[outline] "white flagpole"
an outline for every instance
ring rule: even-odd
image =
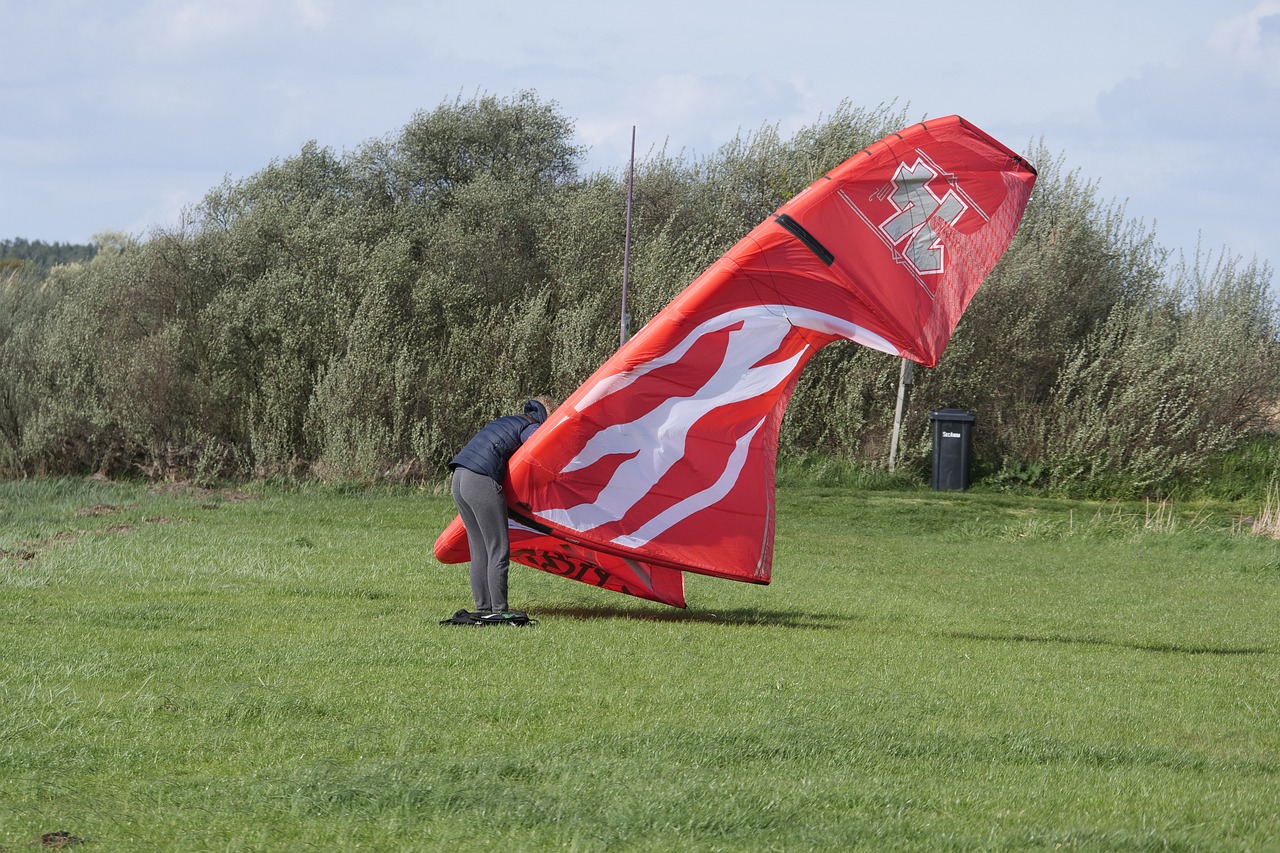
[[[888,472],[894,472],[904,406],[905,390],[911,381],[913,363],[904,357],[901,361],[900,375],[888,464]]]

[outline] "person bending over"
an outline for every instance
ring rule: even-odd
[[[470,584],[475,606],[481,616],[508,612],[508,581],[510,550],[506,504],[503,488],[509,458],[547,418],[554,406],[547,397],[538,397],[525,402],[522,414],[499,417],[482,427],[448,464],[452,474],[452,495],[465,528],[470,554]]]

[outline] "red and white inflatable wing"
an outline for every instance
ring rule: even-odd
[[[512,458],[506,489],[510,509],[513,561],[605,588],[683,608],[683,571],[763,584],[770,581],[773,548],[775,463],[780,423],[797,378],[808,360],[826,344],[843,338],[929,366],[936,364],[966,306],[1014,236],[1035,179],[1035,170],[1016,154],[958,116],[916,124],[863,150],[807,188],[747,235],[647,324],[570,397]],[[434,553],[443,563],[468,560],[465,531],[457,518],[437,539]]]

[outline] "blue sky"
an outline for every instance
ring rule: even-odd
[[[858,107],[895,103],[913,119],[959,113],[1020,152],[1039,140],[1135,218],[1154,226],[1160,243],[1174,250],[1223,250],[1280,264],[1280,0],[1075,0],[1071,3],[920,0],[909,4],[836,0],[652,0],[643,3],[335,0],[0,1],[0,116],[0,237],[87,243],[97,232],[122,231],[141,236],[169,225],[225,177],[244,178],[313,140],[340,153],[399,130],[417,111],[480,92],[504,97],[530,88],[574,122],[592,169],[624,168],[634,124],[638,149],[708,154],[738,134],[776,123],[784,134],[821,119],[846,99]]]

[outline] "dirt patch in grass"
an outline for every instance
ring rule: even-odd
[[[40,849],[47,850],[60,850],[86,843],[82,839],[66,831],[44,832],[39,838],[23,844],[19,847],[0,843],[0,853],[8,853],[17,849],[32,850]]]
[[[40,842],[40,846],[45,849],[62,849],[66,847],[83,844],[83,840],[65,831],[45,832],[41,837]]]
[[[74,515],[77,517],[102,517],[118,513],[126,508],[134,508],[138,506],[137,504],[130,504],[123,507],[107,503],[101,503],[91,506],[83,507],[76,509]]]
[[[171,524],[174,520],[160,515],[143,519],[137,523],[115,523],[101,529],[95,529],[72,531],[60,531],[42,539],[24,542],[11,549],[0,549],[0,560],[12,560],[19,563],[26,563],[37,559],[42,551],[57,545],[66,544],[87,536],[107,534],[120,535],[131,533],[136,529],[138,524]],[[83,515],[105,515],[107,512],[83,513]]]

